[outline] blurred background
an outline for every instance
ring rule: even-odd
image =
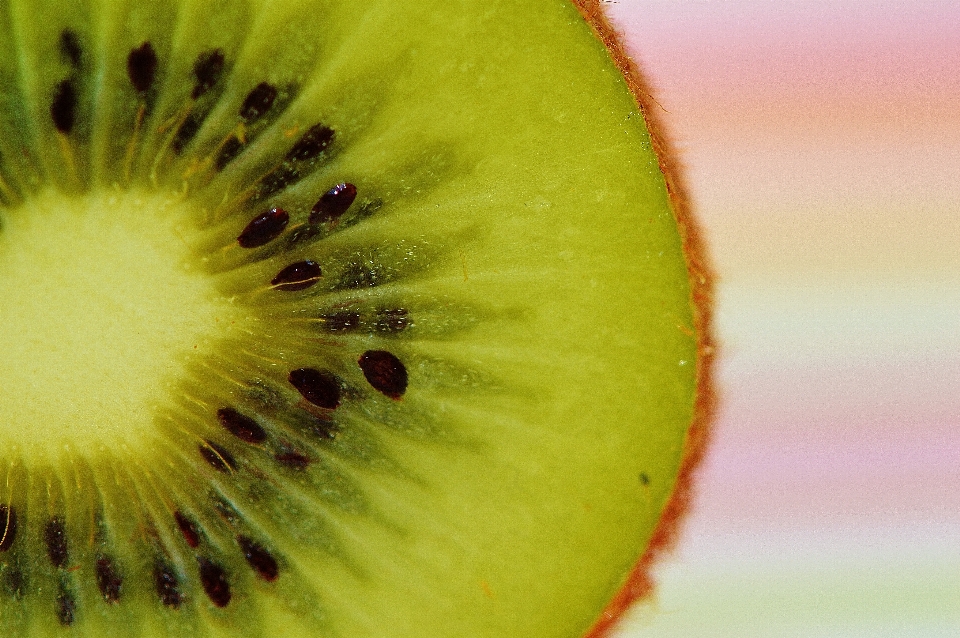
[[[630,613],[617,638],[960,637],[960,3],[877,0],[622,0],[606,4],[649,80],[686,170],[695,210],[704,227],[718,276],[717,332],[723,349],[718,373],[722,400],[713,446],[701,471],[697,500],[675,555],[658,567],[659,596]]]

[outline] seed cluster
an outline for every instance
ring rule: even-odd
[[[201,51],[183,81],[191,87],[177,113],[158,116],[160,87],[170,68],[151,41],[143,41],[126,54],[126,96],[136,104],[119,183],[130,186],[147,172],[176,167],[183,182],[202,190],[251,151],[257,138],[273,135],[274,148],[287,148],[266,161],[247,163],[258,167],[239,189],[222,197],[228,203],[199,226],[229,235],[211,254],[210,274],[243,278],[243,299],[268,299],[271,311],[285,310],[290,322],[308,321],[310,338],[304,343],[302,361],[289,363],[260,344],[256,334],[251,344],[235,344],[236,364],[221,376],[231,383],[232,392],[209,393],[194,387],[169,417],[177,442],[167,444],[174,462],[190,467],[196,476],[183,479],[191,486],[205,481],[211,487],[192,492],[180,485],[138,486],[133,491],[160,491],[150,507],[141,506],[137,545],[152,566],[145,575],[115,550],[124,543],[107,524],[102,501],[91,508],[94,530],[79,540],[70,531],[88,524],[58,512],[44,518],[13,502],[0,505],[0,576],[5,590],[20,598],[27,591],[30,566],[20,558],[28,549],[23,528],[34,529],[56,581],[51,612],[63,627],[74,624],[92,602],[77,596],[79,579],[90,576],[105,606],[123,606],[135,577],[148,579],[156,600],[170,612],[198,603],[194,585],[215,608],[230,607],[249,577],[268,584],[291,577],[282,551],[256,521],[257,508],[284,500],[261,495],[278,486],[283,472],[326,480],[315,499],[353,498],[350,487],[324,459],[350,421],[337,416],[359,401],[384,401],[387,406],[403,400],[411,380],[402,357],[384,347],[385,340],[404,334],[414,323],[405,304],[325,305],[322,294],[377,287],[385,279],[379,266],[360,256],[332,267],[319,241],[376,212],[383,201],[362,195],[356,184],[331,178],[309,198],[316,203],[300,211],[274,200],[324,167],[341,146],[335,128],[315,121],[287,138],[278,136],[276,123],[295,96],[295,87],[264,79],[253,84],[232,112],[233,126],[211,143],[212,115],[223,104],[232,61],[219,47]],[[90,114],[84,91],[93,73],[90,50],[77,30],[64,29],[56,44],[67,72],[50,88],[46,127],[51,127],[71,164],[81,146],[78,130]],[[163,140],[152,162],[138,164],[139,143],[149,137]],[[338,339],[363,334],[369,339],[363,347],[351,351]],[[7,200],[30,200],[27,188]],[[266,277],[256,266],[263,264],[273,268]]]

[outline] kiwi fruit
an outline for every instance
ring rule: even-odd
[[[708,393],[707,283],[695,239],[636,96],[645,94],[594,3],[559,0],[425,2],[306,0],[55,1],[11,0],[0,8],[0,486],[0,629],[6,635],[425,637],[570,637],[597,634],[647,585],[645,567],[670,533],[698,450]]]

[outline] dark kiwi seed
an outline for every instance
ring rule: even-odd
[[[111,558],[98,554],[95,567],[97,584],[103,598],[107,603],[118,603],[121,593],[122,579]]]
[[[61,625],[65,626],[69,626],[74,622],[76,605],[74,597],[70,591],[66,587],[62,582],[56,600],[56,615]]]
[[[319,407],[334,410],[340,403],[341,388],[339,380],[331,373],[310,368],[302,368],[291,371],[288,376],[289,381],[307,401]]]
[[[248,124],[253,123],[265,114],[272,107],[277,95],[277,89],[272,85],[266,82],[261,82],[247,95],[240,109],[239,114],[240,118]]]
[[[205,592],[210,600],[218,607],[225,607],[230,601],[232,596],[229,583],[227,580],[225,571],[221,566],[204,557],[198,558],[200,577],[201,583]]]
[[[303,176],[301,171],[297,166],[290,162],[285,162],[260,179],[256,192],[256,197],[261,198],[270,196],[282,190],[288,186],[300,180]]]
[[[265,430],[252,418],[240,413],[232,408],[220,408],[217,413],[218,420],[225,429],[238,438],[246,442],[254,444],[263,442],[267,437]]]
[[[396,309],[378,310],[374,324],[374,329],[379,332],[390,333],[396,333],[404,330],[409,326],[408,311],[403,308]]]
[[[193,68],[193,73],[196,81],[190,97],[197,99],[211,89],[219,80],[223,70],[225,62],[225,58],[222,50],[218,49],[214,49],[200,54],[195,61]]]
[[[286,291],[298,291],[306,289],[317,283],[322,274],[320,266],[316,263],[309,260],[295,263],[288,266],[283,269],[271,280],[271,284],[279,290]]]
[[[51,118],[56,129],[66,135],[71,132],[75,124],[77,101],[77,93],[74,81],[70,78],[60,82],[55,88],[50,108]]]
[[[172,141],[172,148],[176,154],[180,154],[186,146],[196,135],[199,130],[202,118],[195,113],[191,113],[182,123],[178,129]]]
[[[308,467],[312,460],[307,456],[299,452],[293,451],[286,451],[275,454],[275,459],[281,464],[287,467],[298,470],[302,470]]]
[[[357,328],[360,324],[360,314],[353,312],[344,311],[335,313],[322,315],[321,316],[325,330],[329,332],[345,332]]]
[[[238,156],[243,149],[244,145],[237,137],[230,137],[222,146],[219,151],[215,161],[215,166],[218,171],[224,168],[234,159]]]
[[[48,556],[51,562],[55,567],[62,568],[66,566],[68,555],[67,541],[64,521],[62,517],[54,516],[46,525],[44,531],[44,540]]]
[[[257,573],[262,578],[267,581],[273,581],[279,576],[279,569],[276,559],[261,545],[244,536],[238,536],[237,541],[247,562]]]
[[[0,505],[0,552],[5,552],[10,549],[16,537],[17,529],[17,516],[15,508],[5,505]]]
[[[137,92],[142,94],[147,92],[151,87],[154,81],[158,64],[157,54],[149,41],[143,43],[138,47],[130,51],[127,61],[128,78]]]
[[[229,473],[234,469],[236,464],[235,460],[231,454],[221,446],[208,440],[204,440],[204,442],[198,446],[199,452],[209,465],[218,471],[225,473]]]
[[[286,158],[290,160],[303,161],[315,158],[326,149],[333,140],[335,134],[333,129],[321,124],[316,124],[307,131],[297,142],[287,154]]]
[[[335,186],[321,196],[312,209],[309,220],[313,224],[335,221],[344,214],[354,201],[357,195],[357,188],[351,183],[342,183]]]
[[[368,350],[359,358],[358,363],[365,377],[372,387],[391,398],[398,399],[403,395],[407,387],[408,381],[407,371],[404,365],[396,356],[389,352],[381,350]]]
[[[240,234],[237,239],[240,246],[246,248],[254,248],[262,246],[277,238],[287,226],[289,219],[287,212],[281,208],[274,207],[252,219]]]
[[[76,69],[80,69],[82,57],[82,51],[77,34],[72,29],[66,29],[61,32],[59,43],[61,55],[66,62]]]
[[[198,527],[195,522],[179,511],[175,511],[174,517],[181,532],[187,544],[192,548],[198,548],[200,541],[200,532]]]
[[[154,568],[154,580],[155,590],[161,602],[166,606],[176,609],[182,604],[183,597],[179,589],[179,581],[175,572],[171,566],[164,562],[158,561]]]

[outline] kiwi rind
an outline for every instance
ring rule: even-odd
[[[70,599],[72,631],[113,630],[199,635],[226,630],[251,636],[300,626],[317,635],[578,635],[615,590],[647,539],[670,491],[692,409],[696,341],[681,245],[637,106],[609,70],[603,51],[567,4],[532,3],[522,11],[470,8],[461,14],[441,5],[345,7],[334,3],[231,3],[216,17],[197,2],[142,8],[132,4],[83,7],[77,16],[41,3],[15,5],[2,17],[27,52],[2,72],[19,104],[0,113],[5,139],[22,140],[23,154],[1,152],[5,215],[25,214],[37,193],[51,187],[66,194],[154,188],[181,194],[196,214],[188,237],[200,266],[225,298],[236,299],[253,329],[250,341],[227,338],[189,360],[168,404],[157,409],[157,436],[139,451],[68,460],[68,469],[7,460],[7,474],[23,478],[5,494],[20,520],[22,539],[0,558],[4,575],[25,567],[29,583],[0,602],[7,629],[45,635],[64,622],[55,612]],[[197,55],[222,48],[228,71],[210,97],[196,134],[175,153],[169,138],[193,89],[191,70]],[[76,66],[56,49],[66,28],[74,29],[99,82],[79,81],[76,123],[65,135],[50,119],[52,91]],[[292,167],[297,178],[267,198],[255,181],[284,165],[300,134],[320,122],[337,132],[330,148]],[[343,384],[333,416],[304,405],[286,377],[294,366],[329,371]],[[356,362],[365,352],[381,348],[401,358],[411,378],[400,401],[371,387]],[[356,184],[362,198],[341,222],[299,235],[318,196],[343,181]],[[290,235],[247,252],[236,237],[264,207],[281,204],[292,213]],[[271,289],[269,279],[288,263],[315,257],[325,276],[303,292]],[[271,434],[268,446],[250,446],[225,430],[214,415],[225,406],[252,416]],[[137,92],[125,76],[127,55],[145,42],[154,45],[159,62],[155,81]],[[52,517],[63,517],[77,570],[53,566],[40,531]],[[268,547],[280,565],[280,578],[264,584],[244,561],[238,536]],[[238,122],[238,107],[261,81],[277,86],[278,100],[256,122]],[[107,552],[125,576],[119,604],[104,601],[93,570]],[[232,597],[220,606],[201,581],[212,564],[227,573]],[[186,544],[171,509],[193,516],[204,530],[200,554]],[[158,568],[176,577],[183,600],[175,609],[156,598]],[[584,70],[562,70],[532,88],[532,68],[551,68],[561,59],[584,59]],[[232,160],[217,167],[217,150],[242,125],[246,144]],[[403,309],[411,319],[402,331],[377,330],[378,317]],[[306,471],[272,462],[287,449],[312,458]],[[346,330],[328,329],[336,312],[359,316]],[[578,166],[583,153],[611,158]],[[626,381],[616,372],[645,364]],[[626,392],[642,395],[636,402],[616,398]],[[641,219],[652,231],[629,232]],[[214,450],[219,464],[197,450]],[[523,32],[523,49],[510,36]]]

